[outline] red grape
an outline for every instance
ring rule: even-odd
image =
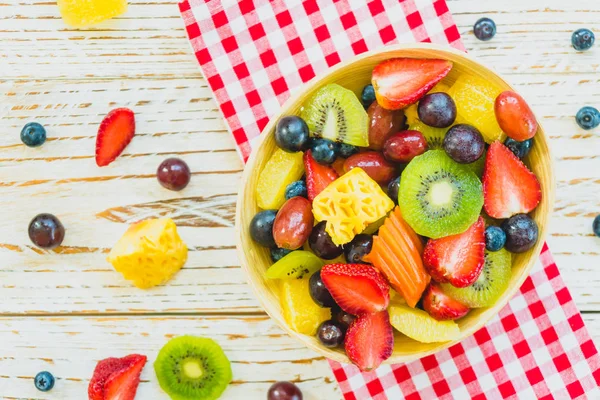
[[[33,218],[29,225],[28,232],[31,241],[38,247],[46,249],[53,249],[60,246],[65,236],[65,229],[61,222],[53,214],[42,213]]]
[[[425,138],[419,131],[411,130],[395,133],[385,141],[383,153],[385,157],[388,161],[402,163],[408,163],[415,157],[424,153],[427,149],[427,143]]]
[[[161,163],[157,171],[157,178],[160,184],[167,189],[177,191],[183,190],[188,184],[191,177],[191,173],[189,167],[183,160],[176,158],[168,158]]]
[[[294,384],[290,382],[285,381],[281,381],[276,383],[271,386],[268,392],[267,399],[270,400],[302,400],[303,396],[301,390]]]

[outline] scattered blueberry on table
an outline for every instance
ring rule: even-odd
[[[372,103],[376,100],[375,92],[374,88],[372,84],[367,84],[363,89],[361,95],[361,102],[365,108],[365,109],[369,108]]]
[[[582,28],[573,32],[571,40],[573,48],[579,51],[586,51],[592,47],[595,41],[595,37],[594,33],[590,30],[586,28]]]
[[[492,19],[488,18],[480,18],[474,25],[473,30],[475,35],[479,40],[484,41],[489,41],[495,36],[496,32],[496,24]]]
[[[593,231],[596,236],[600,237],[600,215],[597,215],[594,220],[593,223]]]
[[[292,152],[303,151],[307,149],[309,145],[309,129],[305,121],[301,118],[297,116],[291,115],[282,118],[278,121],[275,132],[275,139],[278,146],[282,149],[288,152]]]
[[[531,150],[533,146],[533,138],[523,141],[517,141],[511,138],[507,138],[503,144],[510,149],[518,158],[522,159],[528,155]]]
[[[55,382],[55,378],[49,371],[44,371],[37,374],[34,379],[35,387],[39,390],[45,392],[50,391],[54,386]]]
[[[308,196],[307,188],[306,183],[302,180],[298,180],[300,181],[295,181],[291,183],[286,187],[285,194],[285,199],[288,200],[291,198],[299,196],[307,198]]]
[[[600,125],[600,111],[593,107],[589,106],[585,106],[578,111],[576,115],[576,121],[579,126],[583,129],[588,130],[594,129]]]
[[[27,124],[21,129],[20,137],[23,143],[29,147],[38,147],[45,143],[47,137],[45,128],[40,124],[36,122],[32,122]]]
[[[485,231],[485,239],[486,249],[493,252],[498,251],[504,247],[506,240],[506,235],[504,231],[500,227],[494,226],[488,226]]]

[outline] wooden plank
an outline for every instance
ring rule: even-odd
[[[266,317],[197,317],[112,318],[108,317],[80,318],[0,318],[0,398],[37,400],[46,399],[86,399],[87,388],[95,366],[98,360],[135,353],[147,355],[148,362],[142,373],[137,399],[166,399],[170,398],[159,388],[152,365],[159,350],[170,338],[186,334],[210,337],[219,343],[232,363],[233,381],[224,394],[223,399],[264,399],[270,384],[280,380],[289,380],[298,384],[307,400],[330,399],[340,399],[341,395],[327,362],[315,353],[305,348],[278,328]],[[58,379],[52,392],[43,393],[36,390],[32,378],[41,370],[49,370]]]

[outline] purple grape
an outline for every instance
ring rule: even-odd
[[[445,128],[451,126],[454,122],[456,118],[457,112],[456,106],[452,98],[448,94],[441,92],[426,95],[419,101],[417,110],[419,118],[422,122],[430,126],[440,128]]]
[[[54,215],[46,213],[42,213],[33,218],[29,225],[28,232],[30,240],[38,247],[46,249],[53,249],[61,245],[65,236],[65,229],[61,222]]]
[[[363,263],[363,257],[370,253],[373,244],[373,240],[372,236],[365,234],[359,234],[344,248],[345,256],[348,263]]]
[[[465,164],[469,164],[478,160],[483,154],[485,150],[485,142],[482,135],[475,127],[464,124],[459,124],[452,127],[446,134],[443,141],[443,147],[449,157],[458,163]]]
[[[157,170],[157,178],[160,184],[167,189],[175,191],[181,191],[188,185],[191,177],[191,173],[189,167],[183,160],[176,158],[168,158],[160,164]]]
[[[310,247],[317,256],[326,260],[330,260],[340,256],[343,252],[342,247],[334,244],[330,235],[326,231],[326,221],[322,221],[313,228],[308,240]]]
[[[267,396],[267,400],[303,400],[303,396],[301,390],[294,384],[290,382],[286,381],[281,381],[272,385],[269,390]]]
[[[333,298],[323,282],[319,270],[310,277],[309,284],[309,292],[311,297],[315,303],[324,308],[328,308],[336,306],[335,300]]]
[[[336,321],[332,320],[328,320],[321,323],[317,330],[317,336],[319,340],[324,346],[332,348],[340,346],[344,340],[346,328]]]

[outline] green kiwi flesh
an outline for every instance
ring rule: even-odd
[[[484,267],[478,279],[472,285],[465,288],[457,288],[449,284],[442,284],[442,290],[451,297],[472,308],[487,307],[495,304],[508,287],[511,276],[511,268],[512,260],[511,255],[506,249],[502,249],[496,252],[490,252],[486,250]]]
[[[307,124],[313,136],[362,147],[368,147],[368,116],[359,100],[353,92],[336,84],[328,84],[319,89],[303,106],[301,116]]]
[[[269,279],[301,279],[306,276],[310,276],[315,272],[321,269],[324,264],[323,261],[310,251],[299,250],[289,253],[267,269],[266,276]]]
[[[180,336],[169,341],[160,351],[154,364],[155,372],[161,387],[173,400],[214,400],[218,399],[232,380],[232,373],[230,363],[220,346],[213,339],[191,336]]]
[[[470,226],[476,221],[480,214],[483,204],[482,184],[478,177],[468,168],[451,160],[443,150],[431,150],[413,159],[404,170],[401,176],[398,202],[403,216],[408,224],[420,235],[435,239],[464,232]]]

